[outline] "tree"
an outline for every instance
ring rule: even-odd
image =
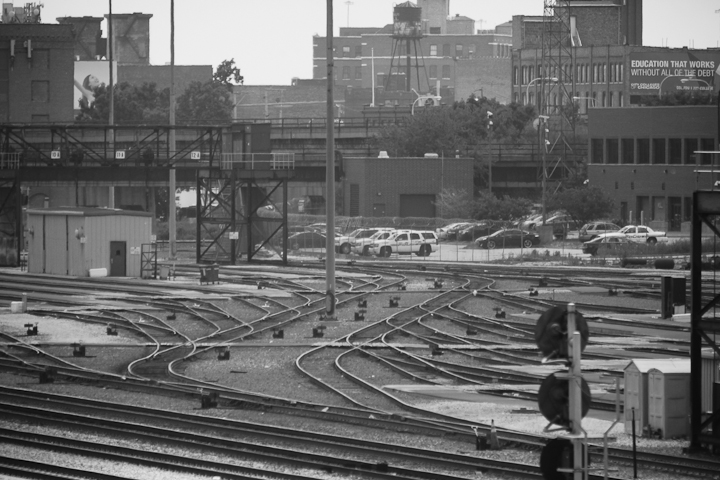
[[[169,88],[159,91],[155,83],[144,83],[139,87],[125,82],[114,85],[114,124],[136,124],[167,123],[169,107]],[[89,104],[85,98],[81,98],[79,103],[81,111],[76,120],[82,122],[109,123],[110,100],[109,89],[103,84],[93,89],[94,101]]]
[[[176,112],[177,124],[225,124],[231,122],[233,105],[230,91],[225,84],[213,81],[203,83],[195,81],[191,83],[177,101]]]
[[[448,188],[441,191],[435,204],[438,209],[439,216],[442,218],[458,218],[467,219],[472,217],[474,206],[474,200],[471,194],[463,189]]]
[[[615,210],[615,206],[613,198],[600,188],[593,186],[583,186],[585,187],[569,188],[557,192],[548,199],[547,206],[549,210],[564,210],[573,220],[578,225],[582,225],[597,219],[604,218],[612,214]]]
[[[233,84],[243,84],[244,78],[240,73],[240,69],[235,66],[234,58],[230,60],[224,60],[216,69],[213,75],[213,81],[219,83],[229,86]]]

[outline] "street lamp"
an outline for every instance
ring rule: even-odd
[[[530,88],[532,84],[538,81],[543,80],[549,81],[553,83],[556,83],[560,80],[556,77],[540,77],[533,79],[527,84],[526,91],[526,104],[529,103],[529,96]]]
[[[668,78],[675,77],[684,77],[679,82],[684,83],[688,81],[695,81],[702,82],[706,84],[706,86],[709,86],[709,83],[703,80],[685,75],[669,75],[665,77],[664,77],[662,81],[660,83],[658,90],[658,96],[662,98],[662,88],[663,84]]]

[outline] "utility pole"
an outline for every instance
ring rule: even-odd
[[[334,75],[333,28],[333,0],[327,0],[327,48],[326,52],[327,70],[327,81],[326,148],[326,282],[326,309],[325,316],[326,320],[335,320],[335,241],[335,191],[334,184],[335,180],[334,149],[335,145],[334,134],[334,110],[335,106],[333,93]]]
[[[108,29],[108,42],[109,76],[109,83],[108,90],[110,94],[109,105],[109,117],[108,122],[110,129],[110,144],[111,142],[110,154],[115,158],[115,150],[114,109],[114,86],[113,57],[113,41],[112,0],[109,0]],[[115,193],[114,186],[110,185],[108,193],[108,208],[115,208]]]
[[[354,4],[354,2],[348,0],[344,3],[347,5],[347,26],[349,29],[350,25],[350,6]]]
[[[175,93],[174,70],[175,57],[174,46],[174,0],[171,0],[170,5],[171,32],[170,47],[171,51],[170,74],[171,79],[170,86],[169,113],[169,123],[170,127],[168,140],[169,142],[169,190],[168,194],[169,218],[169,244],[170,250],[169,255],[172,260],[176,259],[177,252],[176,245],[176,206],[175,202],[176,182],[176,171],[173,164],[176,146],[175,125]],[[199,212],[199,206],[197,207]]]

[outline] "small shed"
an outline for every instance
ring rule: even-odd
[[[643,430],[648,424],[648,374],[651,369],[676,368],[680,366],[686,366],[689,372],[690,359],[633,359],[624,369],[624,418],[625,433],[632,434],[632,409],[635,408],[635,427],[637,435],[642,435]]]
[[[648,425],[655,431],[659,431],[664,439],[687,436],[690,432],[689,414],[690,410],[690,360],[676,365],[665,365],[659,368],[651,368],[648,373]]]
[[[142,244],[151,244],[152,224],[152,214],[147,212],[93,207],[32,208],[27,210],[28,272],[76,276],[89,276],[91,271],[106,271],[108,276],[118,276],[139,277],[141,273],[141,254]]]

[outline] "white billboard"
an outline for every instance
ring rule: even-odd
[[[84,97],[90,105],[94,100],[94,88],[104,84],[109,86],[110,80],[109,61],[103,60],[97,61],[78,61],[74,62],[74,96],[78,101]],[[113,75],[114,83],[117,84],[117,62],[113,61]]]

